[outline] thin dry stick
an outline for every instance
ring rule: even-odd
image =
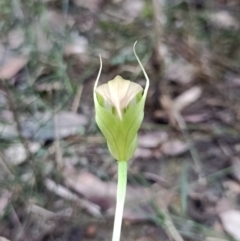
[[[159,51],[157,51],[159,46],[161,45],[164,33],[164,26],[163,21],[165,16],[164,15],[163,6],[160,2],[159,0],[152,0],[153,9],[154,13],[154,31],[156,34],[156,46],[155,46],[157,53],[157,59],[159,63],[163,62],[162,56],[161,55]]]
[[[54,117],[54,124],[55,136],[55,140],[54,144],[56,163],[59,170],[63,170],[62,169],[64,165],[62,154],[61,146],[60,145],[60,141],[59,132],[57,126],[57,119],[55,115]]]
[[[45,179],[44,183],[47,189],[52,192],[64,199],[76,202],[76,204],[82,208],[86,209],[87,212],[92,215],[96,218],[98,218],[102,217],[101,211],[99,206],[93,203],[86,199],[78,197],[77,195],[73,193],[65,187],[61,185],[56,183],[50,179]]]
[[[12,220],[17,227],[18,230],[15,237],[15,241],[21,240],[24,236],[24,240],[28,241],[27,237],[24,230],[23,226],[20,221],[15,210],[11,204],[10,211],[10,213]]]
[[[171,217],[167,208],[162,208],[161,210],[164,216],[165,220],[164,222],[167,228],[167,233],[169,238],[172,240],[172,239],[176,241],[184,241],[184,239],[183,239],[174,225]]]
[[[168,114],[170,119],[170,123],[174,126],[175,124],[173,120],[173,118],[171,118],[171,113],[169,113],[168,106],[165,105],[166,100],[171,99],[170,96],[170,91],[168,83],[166,78],[162,78],[162,70],[165,64],[167,63],[169,56],[161,52],[161,45],[162,47],[166,37],[165,38],[164,18],[166,18],[164,11],[164,4],[166,4],[165,0],[152,0],[152,2],[154,13],[154,31],[156,34],[155,47],[156,65],[155,70],[159,79],[161,79],[161,81],[157,83],[157,86],[156,93],[159,94],[159,101]]]
[[[184,241],[184,240],[176,228],[173,222],[170,214],[168,208],[168,204],[166,203],[166,199],[162,198],[164,197],[164,193],[160,192],[162,191],[160,190],[156,192],[154,192],[154,195],[156,195],[157,205],[161,207],[161,213],[163,214],[164,218],[164,223],[166,227],[166,231],[165,229],[167,235],[171,241]],[[161,198],[158,197],[161,196]]]
[[[7,164],[5,163],[4,158],[1,157],[1,153],[0,156],[0,165],[5,172],[11,180],[12,178],[13,180],[14,176],[10,170]]]
[[[174,116],[183,134],[183,135],[189,146],[189,148],[193,161],[195,165],[196,171],[198,174],[198,179],[200,184],[206,185],[207,180],[206,179],[202,170],[202,165],[200,159],[196,150],[193,144],[187,129],[187,127],[186,123],[181,114],[181,113],[177,112],[179,113],[174,113]]]
[[[28,158],[29,159],[31,160],[31,153],[28,144],[27,140],[26,140],[22,134],[21,126],[17,108],[16,108],[12,95],[11,90],[10,92],[9,88],[5,82],[4,80],[2,85],[4,90],[5,91],[8,104],[10,110],[13,114],[14,121],[15,121],[19,138],[24,147],[25,150]]]
[[[73,102],[72,107],[72,112],[77,113],[78,108],[80,104],[81,95],[82,95],[83,86],[81,83],[79,86]]]

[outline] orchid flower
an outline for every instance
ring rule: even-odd
[[[133,156],[137,146],[137,141],[138,131],[143,120],[144,114],[144,108],[149,85],[149,79],[135,51],[136,42],[134,45],[133,50],[135,56],[143,72],[146,79],[146,85],[144,90],[140,85],[131,81],[123,79],[122,77],[118,75],[107,83],[98,86],[98,83],[102,68],[102,61],[100,56],[100,69],[94,87],[94,92],[93,94],[96,114],[95,115],[96,123],[103,134],[107,142],[108,148],[113,157],[118,161],[118,178],[117,197],[117,201],[114,225],[113,236],[112,241],[119,241],[120,239],[122,219],[123,209],[125,200],[127,181],[127,164],[129,159]]]

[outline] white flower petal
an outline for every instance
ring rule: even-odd
[[[118,75],[112,80],[108,81],[108,83],[100,86],[96,88],[96,92],[101,95],[104,99],[106,101],[112,106],[115,107],[117,112],[120,119],[122,119],[122,110],[127,107],[131,100],[139,93],[143,90],[141,86],[140,85],[135,83],[128,80],[123,79],[122,77]]]

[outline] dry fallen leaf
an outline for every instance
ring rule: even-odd
[[[227,198],[221,198],[221,199],[217,201],[215,208],[215,213],[218,214],[226,211],[231,210],[235,208],[235,206],[232,200],[231,200]]]
[[[164,131],[158,131],[156,132],[148,133],[143,135],[139,135],[138,144],[138,146],[134,154],[135,159],[136,158],[138,157],[143,158],[160,158],[162,155],[159,150],[159,145],[160,145],[168,139],[168,134]]]
[[[195,113],[197,114],[185,115],[183,117],[186,122],[195,123],[200,123],[205,121],[209,119],[210,117],[210,113]]]
[[[87,172],[79,172],[68,166],[65,169],[63,173],[65,180],[66,185],[67,185],[79,193],[92,202],[98,205],[110,215],[114,215],[114,211],[116,200],[116,183],[110,182],[105,182],[101,180],[92,174]],[[124,212],[124,218],[131,220],[148,220],[154,217],[156,214],[155,210],[151,204],[153,200],[162,199],[162,195],[157,195],[156,191],[153,192],[150,188],[138,187],[134,187],[128,186],[127,189],[126,202]]]
[[[100,207],[97,205],[90,202],[79,197],[75,194],[73,193],[65,187],[61,185],[57,184],[51,180],[50,179],[46,179],[44,182],[44,183],[48,190],[63,198],[67,200],[75,201],[77,203],[82,207],[86,209],[90,214],[97,218],[101,217]]]
[[[24,146],[20,143],[18,144],[13,144],[8,148],[4,151],[4,154],[8,163],[11,165],[18,165],[22,163],[26,160],[27,156],[26,150]],[[29,143],[28,147],[30,152],[33,153],[37,152],[40,148],[40,144],[38,143]]]
[[[181,94],[173,100],[169,95],[162,95],[159,99],[160,102],[162,106],[165,110],[168,116],[170,122],[174,127],[178,122],[179,126],[180,124],[179,120],[183,118],[180,114],[182,110],[194,102],[200,97],[202,93],[202,89],[198,86],[194,86]],[[155,113],[155,116],[162,117],[158,114],[160,113]]]
[[[163,131],[160,132],[155,132],[139,136],[139,145],[135,152],[134,157],[151,158],[153,157],[158,158],[162,156],[163,154],[167,155],[174,156],[182,154],[188,150],[188,144],[180,140],[176,139],[168,139],[168,135],[167,133]]]
[[[174,100],[173,106],[174,112],[175,110],[178,114],[180,112],[188,106],[193,103],[200,97],[202,93],[202,89],[198,86],[195,86],[191,88],[184,92],[176,98]]]
[[[240,193],[240,184],[235,181],[227,180],[229,181],[224,181],[223,184],[223,186],[229,190],[233,193],[239,195]]]
[[[134,155],[135,158],[139,157],[142,158],[149,158],[154,157],[154,154],[152,150],[150,149],[144,148],[140,148],[138,147],[135,152]]]
[[[240,211],[238,210],[228,210],[230,211],[226,211],[219,214],[220,218],[222,222],[222,224],[226,232],[232,236],[234,238],[239,241],[240,241]]]
[[[9,240],[4,237],[0,237],[0,241],[11,241]]]
[[[19,57],[21,56],[13,58],[6,63],[5,62],[3,66],[1,66],[0,71],[0,78],[3,79],[9,79],[13,77],[27,64],[28,60],[26,57]]]
[[[167,132],[161,131],[157,131],[159,132],[154,132],[145,134],[143,135],[139,135],[139,137],[138,141],[139,147],[150,148],[154,148],[156,147],[160,144],[166,141],[168,137],[168,136]]]
[[[78,172],[67,167],[64,171],[63,175],[64,174],[66,185],[72,188],[79,193],[92,202],[97,204],[101,206],[104,210],[108,209],[114,205],[115,204],[116,184],[114,183],[106,183],[102,181],[96,177],[92,174],[87,172]]]
[[[78,130],[87,124],[87,120],[85,116],[76,113],[63,111],[58,113],[54,116],[54,127],[60,137],[63,138],[78,133]]]
[[[166,155],[174,156],[182,154],[188,150],[188,144],[182,141],[177,139],[172,139],[174,140],[170,140],[164,143],[163,144],[161,147],[162,152]]]
[[[61,111],[61,112],[54,114],[50,112],[47,112],[39,114],[30,119],[23,120],[22,123],[23,136],[26,138],[30,138],[39,141],[53,140],[57,135],[59,139],[74,135],[83,132],[83,127],[87,124],[87,120],[85,116],[80,114],[65,111]]]
[[[5,125],[0,123],[0,135],[1,139],[11,140],[17,138],[18,136],[17,130],[15,126],[11,125]]]
[[[77,33],[73,33],[71,36],[71,42],[65,46],[64,50],[64,54],[67,56],[72,55],[82,54],[87,52],[88,42],[88,41],[85,37],[81,36]]]
[[[122,8],[124,12],[124,16],[129,19],[127,20],[129,21],[133,21],[136,17],[141,16],[141,14],[143,10],[144,6],[144,2],[140,0],[127,0],[123,2],[123,4]]]
[[[229,78],[228,81],[228,86],[233,87],[233,88],[236,87],[240,87],[240,76],[234,76],[236,77]]]
[[[165,78],[175,82],[178,83],[182,84],[182,85],[190,83],[194,80],[198,71],[198,68],[193,65],[181,60],[177,60],[177,61],[169,63],[165,71]]]
[[[227,11],[226,10],[222,10],[222,11],[211,13],[209,17],[210,22],[215,26],[220,28],[227,29],[231,28],[235,28],[235,29],[239,27],[238,21]]]
[[[17,55],[13,52],[9,50],[4,48],[4,46],[0,45],[0,79],[10,79],[16,75],[27,63],[28,62],[28,58],[25,56],[21,56]]]

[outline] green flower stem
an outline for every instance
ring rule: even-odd
[[[117,194],[116,207],[114,223],[114,227],[113,232],[112,241],[120,241],[121,230],[122,222],[123,210],[125,201],[127,182],[127,172],[128,162],[126,161],[119,161],[118,164],[118,175]]]

